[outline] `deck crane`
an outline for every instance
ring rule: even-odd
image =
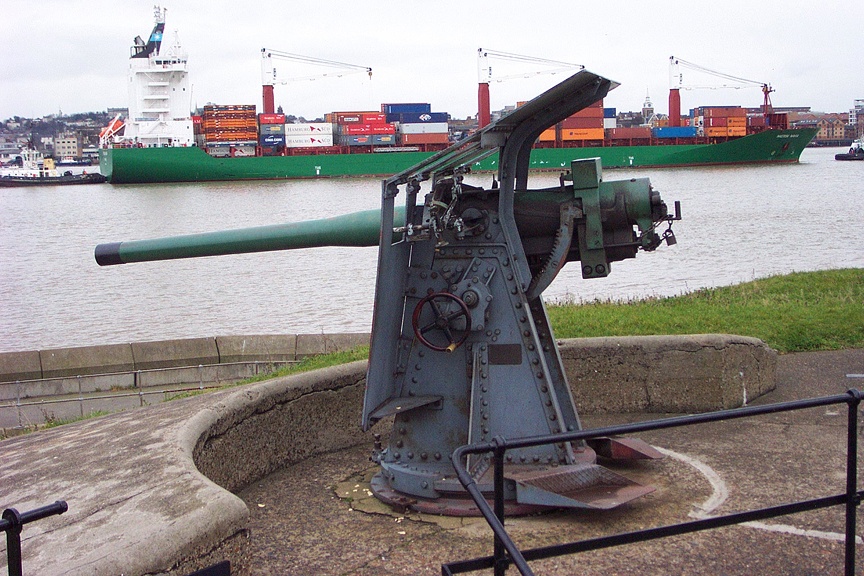
[[[274,50],[262,47],[261,54],[263,101],[263,113],[273,114],[275,110],[274,103],[274,86],[300,80],[313,80],[331,77],[340,77],[351,74],[366,73],[371,80],[372,74],[372,68],[368,67],[306,56]],[[324,67],[331,70],[325,73],[286,78],[277,80],[277,74],[272,59],[279,59],[298,63]]]
[[[669,105],[669,126],[680,126],[681,111],[680,102],[680,89],[719,88],[728,88],[737,89],[754,86],[760,86],[763,93],[763,99],[762,112],[767,116],[773,112],[770,95],[774,90],[768,83],[747,79],[712,70],[670,55],[670,82]],[[684,86],[683,75],[680,71],[682,67],[733,82],[735,84],[716,86]]]
[[[497,82],[515,78],[526,78],[543,74],[553,74],[575,70],[584,70],[583,65],[535,57],[514,54],[481,48],[478,48],[478,129],[481,129],[490,123],[491,119],[489,92],[489,84],[493,79]],[[491,67],[489,63],[490,58],[550,67],[543,70],[493,77]]]

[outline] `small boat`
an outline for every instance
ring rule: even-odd
[[[860,139],[853,142],[848,152],[844,153],[835,154],[835,160],[847,161],[854,160],[864,160],[864,144]]]
[[[39,186],[48,185],[96,184],[105,182],[106,178],[101,173],[89,173],[73,174],[70,170],[61,174],[57,169],[53,159],[44,157],[32,147],[28,147],[21,150],[22,166],[15,168],[5,169],[0,174],[0,187]]]

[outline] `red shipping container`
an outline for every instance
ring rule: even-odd
[[[285,115],[283,114],[263,113],[258,115],[259,123],[262,124],[285,124]]]
[[[620,128],[615,128],[608,131],[610,138],[615,139],[626,139],[651,138],[651,129],[647,127],[637,127],[627,128],[624,127]]]
[[[339,124],[364,124],[369,123],[363,118],[367,115],[374,117],[382,117],[383,115],[386,121],[386,116],[378,112],[358,111],[352,112],[332,112],[332,120]]]
[[[727,117],[715,117],[707,116],[704,120],[704,127],[723,127],[727,126]]]
[[[361,116],[361,122],[367,124],[381,124],[386,123],[386,114],[382,113],[362,113]]]
[[[588,117],[578,116],[572,116],[565,119],[561,122],[561,129],[568,129],[599,128],[604,128],[604,123],[602,114],[599,116]]]
[[[370,124],[371,133],[377,135],[386,135],[395,134],[396,130],[394,125],[389,123],[385,123],[383,124]]]
[[[340,126],[339,132],[342,134],[351,135],[371,134],[372,132],[371,126],[364,124],[345,124]]]
[[[400,134],[400,145],[430,144],[449,144],[449,136],[445,133],[427,133],[425,134]]]
[[[766,123],[764,115],[758,115],[754,116],[748,116],[747,121],[748,125],[754,127],[765,127]]]

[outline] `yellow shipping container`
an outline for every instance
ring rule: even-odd
[[[727,120],[727,127],[731,128],[734,127],[746,127],[747,121],[747,117],[728,117]]]
[[[723,137],[728,136],[728,128],[725,126],[721,127],[704,127],[705,135],[709,137]]]
[[[585,140],[603,140],[605,132],[604,128],[582,128],[578,129],[562,129],[562,141]]]
[[[747,130],[746,125],[742,127],[728,127],[728,136],[733,137],[741,137],[747,135]]]
[[[551,128],[542,132],[539,137],[539,141],[543,142],[554,141],[556,140],[556,132],[555,128]]]

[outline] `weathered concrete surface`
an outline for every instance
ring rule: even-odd
[[[191,398],[77,423],[0,442],[0,507],[14,506],[21,512],[61,499],[68,502],[69,512],[27,526],[24,533],[24,568],[26,574],[153,574],[176,568],[183,574],[201,562],[236,556],[244,544],[248,510],[241,500],[206,477],[194,464],[227,486],[236,486],[320,451],[337,449],[369,439],[358,432],[365,363],[358,363]]]
[[[359,346],[369,345],[370,338],[369,334],[351,333],[346,333],[342,334],[299,334],[297,337],[297,343],[296,356],[298,359],[313,355],[324,354],[353,348]]]
[[[17,380],[28,380],[42,377],[42,370],[40,356],[38,351],[23,351],[21,352],[10,352],[0,353],[0,382],[14,382]]]
[[[220,336],[215,339],[221,363],[260,361],[268,362],[275,361],[292,361],[296,359],[296,353],[297,335],[244,335],[242,336]]]
[[[220,360],[215,338],[192,338],[186,339],[133,343],[132,348],[136,369],[142,370],[180,366],[193,366],[201,364],[217,364]]]
[[[120,372],[133,370],[135,364],[131,344],[117,344],[115,345],[89,346],[70,348],[52,349],[40,351],[42,370],[42,378],[50,378]]]
[[[577,407],[583,413],[614,412],[685,413],[700,412],[738,407],[774,389],[777,354],[759,339],[730,335],[705,334],[701,335],[573,339],[560,341],[560,351]]]

